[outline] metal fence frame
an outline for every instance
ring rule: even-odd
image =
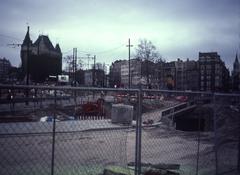
[[[98,92],[116,92],[133,93],[137,93],[138,102],[138,112],[136,120],[137,123],[136,128],[136,138],[135,157],[135,161],[138,163],[135,163],[135,173],[136,175],[141,173],[141,140],[140,142],[141,136],[141,117],[139,117],[141,114],[141,90],[137,89],[125,89],[107,88],[103,88],[83,87],[76,87],[56,86],[38,86],[12,85],[0,85],[0,90],[3,89],[8,89],[12,90],[17,89],[22,89],[27,91],[25,92],[30,92],[28,91],[32,89],[45,90],[54,90],[54,108],[56,108],[57,100],[56,91],[59,90],[68,90],[76,92],[77,91],[83,91],[87,92],[92,91],[93,93]],[[56,125],[56,114],[54,114],[53,122],[52,137],[52,142],[51,171],[51,175],[54,175],[54,169],[55,161],[54,163],[55,157],[55,145]],[[10,108],[12,108],[12,104],[14,104],[14,100],[12,97],[9,102],[10,102]],[[26,101],[28,106],[28,101],[32,98],[27,97]],[[75,102],[76,100],[76,93],[74,93]],[[28,95],[30,93],[26,93],[28,97]]]
[[[127,89],[105,88],[82,87],[50,86],[35,86],[15,85],[0,85],[0,89],[23,89],[27,91],[31,89],[46,90],[50,90],[48,89],[54,90],[54,107],[56,108],[57,101],[56,90],[67,90],[77,92],[75,91],[81,91],[85,92],[90,91],[94,93],[97,92],[122,92],[130,94],[133,93],[137,94],[137,102],[138,102],[135,133],[136,134],[135,147],[135,175],[141,175],[141,169],[142,147],[142,113],[143,93],[162,93],[177,94],[181,94],[193,96],[198,95],[203,95],[210,96],[213,104],[215,104],[216,96],[238,96],[240,99],[240,94],[232,94],[216,93],[197,91],[192,92],[180,91],[158,90],[142,89],[141,87],[138,89]],[[54,115],[53,123],[52,138],[52,144],[51,175],[54,175],[54,169],[55,145],[56,123],[56,115]],[[215,148],[217,143],[216,133],[217,129],[216,116],[216,111],[214,111],[214,131],[215,135],[214,140]],[[215,150],[215,159],[216,163],[215,165],[216,171],[216,175],[218,175],[218,159],[217,150]],[[240,151],[238,151],[238,172],[240,172]],[[197,155],[197,160],[196,175],[197,175],[199,170],[198,163],[199,159],[199,155]],[[198,135],[198,152],[199,154],[200,137]],[[237,148],[240,150],[240,140]],[[10,103],[15,103],[11,98]],[[240,130],[240,121],[239,123],[239,132]],[[76,93],[75,93],[75,101],[76,99]],[[29,99],[27,97],[27,102]]]

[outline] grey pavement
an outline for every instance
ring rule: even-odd
[[[60,121],[56,122],[56,132],[72,132],[90,130],[111,129],[115,129],[122,128],[122,127],[126,128],[126,126],[116,125],[118,124],[113,124],[112,125],[111,120],[104,119],[106,120],[78,120],[64,121]],[[9,134],[13,135],[14,134],[39,134],[43,133],[52,132],[53,130],[53,122],[17,122],[15,123],[0,123],[0,137],[5,134],[5,135]]]
[[[106,165],[115,165],[126,166],[127,162],[131,162],[135,160],[135,129],[122,129],[121,126],[113,125],[107,121],[77,121],[57,122],[57,131],[67,131],[56,134],[55,147],[55,168],[56,174],[64,175],[65,174],[87,174],[90,169],[96,170],[94,174],[98,174]],[[42,132],[51,131],[52,123],[43,122],[36,122],[27,124],[10,124],[0,125],[0,156],[0,175],[13,174],[22,174],[26,175],[35,174],[50,174],[51,168],[52,146],[53,138],[51,133],[47,134],[34,134],[36,135],[26,134],[15,135],[12,133],[25,133]],[[177,131],[164,125],[157,127],[142,129],[142,162],[151,163],[176,163],[181,165],[181,170],[186,174],[192,174],[196,171],[197,155],[197,133],[185,132]],[[199,165],[206,174],[212,171],[214,163],[213,156],[213,145],[211,141],[211,133],[206,133],[201,137],[205,138],[205,142],[201,143],[200,149],[201,155],[201,164]],[[91,128],[104,128],[105,126],[115,128],[111,130],[91,130]],[[70,132],[72,131],[85,131],[83,132]]]

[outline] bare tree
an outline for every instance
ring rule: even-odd
[[[95,65],[95,69],[97,70],[101,69],[101,70],[105,69],[103,67],[103,64],[99,62],[98,61]],[[93,64],[92,69],[94,66]]]
[[[67,72],[72,73],[74,69],[73,68],[74,66],[73,59],[72,55],[69,55],[63,58],[65,64],[65,68],[64,68]],[[81,60],[77,60],[76,71],[77,71],[82,68],[82,61]]]
[[[73,60],[72,56],[69,55],[65,57],[64,56],[63,60],[65,64],[65,68],[64,68],[67,72],[71,73],[69,72],[73,72]]]
[[[146,77],[148,87],[151,88],[150,76],[151,77],[157,76],[156,72],[157,66],[157,64],[155,63],[163,62],[163,60],[155,45],[153,45],[151,41],[145,39],[141,39],[136,49],[136,53],[135,57],[141,60],[142,61],[141,70],[141,76]],[[154,79],[153,77],[152,79]]]
[[[136,49],[136,57],[142,60],[142,61],[146,60],[154,62],[157,62],[162,61],[162,58],[155,45],[153,45],[151,41],[145,39],[141,39],[139,44],[138,45]]]

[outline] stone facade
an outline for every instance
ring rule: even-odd
[[[238,59],[238,55],[236,53],[236,57],[233,65],[232,78],[232,90],[235,92],[239,92],[240,90],[240,64]]]
[[[8,75],[11,68],[11,64],[10,61],[5,58],[0,58],[0,82],[3,82],[7,81]]]
[[[141,61],[138,59],[131,59],[130,61],[130,85],[132,88],[137,87],[140,81],[141,77]],[[121,84],[125,87],[127,88],[129,84],[129,62],[127,61],[125,61],[121,66]]]
[[[105,87],[106,85],[106,80],[104,70],[100,69],[88,69],[90,70],[85,70],[84,73],[84,85],[87,86],[101,87]]]
[[[199,75],[198,66],[198,62],[196,61],[187,59],[186,61],[181,61],[183,60],[179,59],[175,62],[176,73],[176,77],[175,75],[176,81],[175,79],[176,85],[176,90],[198,90],[199,86],[199,78],[198,80]]]
[[[110,65],[109,80],[109,86],[113,88],[114,87],[121,87],[121,68],[122,62],[125,62],[121,60],[116,60],[118,61],[113,62],[111,66]]]
[[[141,80],[145,82],[145,86],[142,88],[164,89],[175,90],[189,90],[196,91],[200,90],[205,91],[219,91],[226,92],[229,88],[230,82],[229,72],[224,63],[220,58],[217,52],[211,52],[207,53],[199,53],[199,60],[196,61],[187,59],[186,61],[179,59],[177,61],[165,62],[161,62],[143,61],[139,59],[132,59],[130,63],[131,67],[130,68],[131,74],[130,78],[131,88],[136,88]],[[121,60],[113,63],[110,69],[110,85],[120,87],[128,87],[129,79],[129,64],[128,60]]]
[[[200,88],[198,88],[202,91],[227,91],[228,88],[229,90],[229,72],[226,67],[224,63],[221,59],[217,52],[211,52],[201,53],[200,51],[199,56],[199,77],[200,85],[199,83]]]

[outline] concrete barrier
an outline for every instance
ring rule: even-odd
[[[121,104],[114,104],[112,105],[111,114],[111,119],[112,123],[129,124],[131,124],[133,119],[133,106]]]

